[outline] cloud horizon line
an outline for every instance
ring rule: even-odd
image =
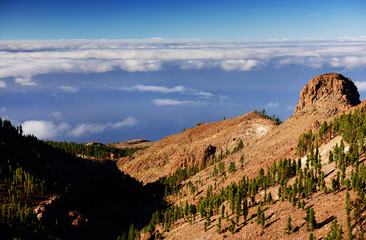
[[[196,39],[170,40],[74,40],[16,40],[0,41],[0,87],[7,87],[5,78],[13,78],[15,83],[24,86],[36,86],[41,83],[33,79],[36,75],[55,73],[102,73],[117,70],[132,72],[147,72],[164,70],[168,66],[175,66],[182,70],[216,68],[225,71],[256,71],[268,66],[279,68],[289,66],[307,67],[311,68],[362,69],[366,68],[366,36],[357,38],[342,38],[326,40],[309,39],[289,40],[228,41],[213,41]]]

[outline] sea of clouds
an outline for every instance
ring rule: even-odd
[[[6,79],[11,78],[15,83],[26,86],[34,86],[38,84],[35,78],[38,74],[59,73],[101,73],[114,70],[122,70],[132,72],[140,71],[145,72],[163,70],[168,67],[174,66],[183,70],[194,69],[217,68],[227,71],[248,71],[259,70],[267,66],[279,68],[292,65],[315,68],[329,67],[343,69],[364,69],[366,65],[366,36],[357,38],[343,38],[327,40],[315,40],[311,39],[299,40],[235,41],[213,41],[193,39],[168,40],[160,39],[132,40],[56,40],[0,41],[0,87],[7,87]]]

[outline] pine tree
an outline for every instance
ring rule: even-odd
[[[236,168],[235,170],[235,163],[236,162],[232,161],[229,166],[229,171],[230,173],[235,172]]]
[[[343,239],[342,233],[343,234],[342,226],[339,224],[338,223],[337,218],[336,218],[332,221],[332,225],[327,235],[328,236],[323,239],[326,240],[339,240]]]
[[[244,198],[243,203],[243,212],[244,222],[246,222],[248,214],[248,205],[247,200],[248,199]]]
[[[309,238],[309,240],[316,240],[316,239],[313,234],[314,233],[310,233]]]
[[[243,155],[241,155],[239,162],[241,163],[241,167],[243,167],[244,159]]]
[[[329,151],[329,158],[328,163],[330,163],[334,161],[333,154],[333,152],[331,151]]]
[[[263,211],[260,216],[260,222],[262,226],[263,229],[265,225],[265,216]]]
[[[217,228],[217,232],[220,233],[221,229],[221,217],[218,218],[218,223],[216,224]]]
[[[311,208],[310,211],[309,219],[310,229],[312,231],[316,228],[316,224],[315,213],[313,208]]]
[[[261,209],[259,205],[257,208],[257,223],[260,224],[260,223]]]
[[[269,192],[267,198],[268,203],[272,204],[272,200],[273,200],[271,192]]]
[[[348,235],[348,239],[351,240],[353,237],[352,233],[352,229],[351,220],[349,215],[347,215],[347,221]]]
[[[228,229],[229,229],[230,232],[233,233],[235,229],[235,223],[233,219],[231,219],[231,224]]]
[[[289,216],[287,221],[287,225],[285,229],[285,233],[288,234],[290,234],[292,230],[291,219],[292,221],[291,216]]]
[[[129,230],[128,236],[128,240],[134,240],[135,238],[135,228],[133,223],[132,223]]]
[[[241,200],[239,192],[237,192],[235,202],[236,218],[236,224],[238,224],[240,215],[241,213]]]
[[[206,218],[207,224],[207,226],[209,226],[211,222],[210,214],[207,214]]]
[[[306,216],[304,218],[305,222],[306,220],[307,226],[307,231],[312,231],[310,222],[311,218],[311,209],[312,208],[308,207],[306,209]]]

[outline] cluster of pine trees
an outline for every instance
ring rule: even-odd
[[[202,163],[200,166],[195,165],[182,168],[178,168],[174,173],[166,177],[162,177],[159,179],[159,183],[165,186],[165,196],[172,195],[178,195],[179,191],[181,188],[181,184],[184,180],[188,179],[193,176],[200,171],[211,165],[215,165],[214,170],[211,176],[217,177],[219,173],[223,173],[225,170],[225,164],[222,160],[228,156],[237,152],[244,148],[244,144],[241,139],[231,152],[227,149],[224,151],[221,150],[219,154],[212,159],[211,161]],[[229,166],[229,172],[234,172],[236,169],[235,162],[231,162]],[[188,183],[192,190],[192,195],[198,188],[192,183]],[[240,161],[242,162],[245,160],[243,159]],[[218,167],[217,169],[216,164]]]
[[[44,141],[49,145],[62,150],[68,153],[76,155],[78,154],[99,159],[103,159],[111,157],[110,156],[110,154],[114,154],[114,156],[119,158],[120,157],[130,156],[135,152],[142,149],[143,148],[129,148],[121,149],[113,147],[109,147],[104,145],[99,146],[95,145],[90,145],[80,144],[70,141],[72,142],[68,142]]]
[[[19,236],[24,236],[25,232],[29,232],[29,238],[40,237],[46,238],[50,236],[44,228],[44,226],[40,225],[33,212],[34,200],[41,198],[46,194],[46,185],[45,181],[38,178],[22,167],[19,162],[14,162],[9,154],[10,150],[10,147],[7,143],[16,139],[22,134],[22,130],[21,126],[16,128],[13,127],[10,121],[0,119],[0,150],[1,154],[0,159],[0,232],[2,237],[18,235]],[[19,152],[21,148],[19,145],[15,146]],[[32,142],[35,139],[31,138]]]
[[[0,168],[0,174],[2,177],[0,180],[0,192],[1,196],[0,209],[0,225],[4,226],[6,225],[11,227],[5,231],[15,232],[20,230],[24,231],[28,230],[34,232],[38,227],[37,221],[33,212],[32,201],[37,198],[43,197],[46,191],[45,182],[39,179],[25,171],[19,165],[14,168],[8,160],[7,164],[2,164]]]
[[[114,239],[122,233],[127,231],[133,221],[139,229],[150,221],[146,215],[152,214],[162,203],[164,189],[157,184],[146,186],[118,170],[114,162],[106,162],[92,161],[76,157],[74,153],[67,152],[60,148],[54,147],[32,136],[24,136],[21,127],[13,127],[10,121],[0,119],[0,239],[7,239],[76,239]],[[34,207],[54,194],[61,195],[60,199],[52,210],[43,216],[41,221],[37,219],[33,211]],[[81,227],[77,228],[71,225],[71,221],[68,214],[70,210],[76,211],[91,219]]]
[[[269,119],[273,121],[276,125],[280,125],[282,122],[277,115],[276,117],[274,113],[272,116],[267,115],[265,109],[264,109],[260,111],[255,110],[254,112],[259,114],[263,117],[267,119]]]

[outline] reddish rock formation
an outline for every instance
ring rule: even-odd
[[[99,142],[89,142],[84,144],[87,146],[104,146],[104,144]]]
[[[71,221],[71,225],[78,227],[83,226],[88,222],[88,219],[83,216],[83,215],[76,211],[70,211],[68,214],[69,218],[70,216]]]
[[[309,83],[303,89],[300,94],[300,98],[298,103],[295,108],[295,114],[304,110],[312,110],[327,109],[327,116],[333,116],[338,113],[342,108],[359,105],[360,101],[360,96],[354,83],[349,78],[345,78],[343,75],[336,73],[327,73],[329,74],[324,74],[311,79]]]
[[[127,141],[115,143],[111,143],[105,144],[109,147],[114,147],[122,149],[129,148],[144,148],[149,147],[155,142],[148,141],[150,140],[142,139],[137,139],[133,140]]]
[[[55,194],[51,196],[46,200],[41,202],[33,209],[34,215],[35,213],[37,217],[40,221],[44,217],[46,213],[48,214],[53,211],[55,207],[55,203],[60,199],[60,195],[56,194]]]

